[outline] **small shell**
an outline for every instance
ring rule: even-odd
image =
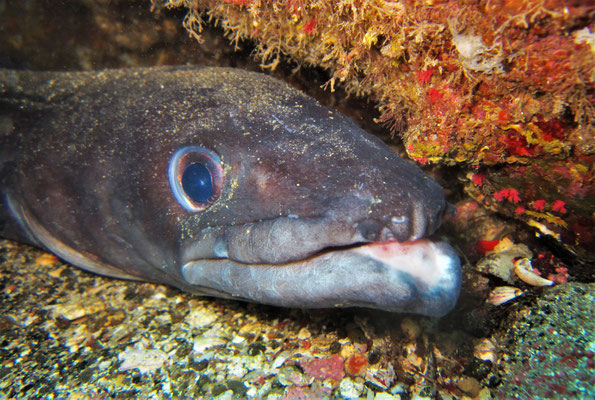
[[[488,298],[487,301],[493,305],[497,306],[505,303],[521,295],[523,291],[515,287],[507,286],[500,286],[502,287],[497,287],[493,289]]]
[[[543,278],[532,271],[531,260],[527,258],[522,258],[514,262],[514,269],[517,276],[524,282],[533,286],[551,286],[554,282],[550,280]]]
[[[474,349],[474,356],[480,359],[488,361],[495,363],[497,357],[496,354],[496,347],[494,343],[485,337],[484,339],[477,343]]]

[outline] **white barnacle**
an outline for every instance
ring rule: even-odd
[[[498,72],[503,72],[502,62],[503,58],[501,46],[501,42],[495,42],[493,46],[489,47],[484,44],[481,36],[477,35],[465,34],[460,33],[454,26],[453,20],[449,20],[449,27],[453,36],[452,41],[459,55],[461,62],[467,69],[475,71],[488,73],[494,70]]]

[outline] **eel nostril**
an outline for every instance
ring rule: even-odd
[[[395,216],[391,217],[391,230],[394,237],[400,242],[404,242],[408,240],[410,236],[411,230],[411,220],[406,216],[403,215],[399,216]]]
[[[371,220],[367,220],[359,223],[357,228],[361,235],[364,239],[370,241],[374,241],[378,238],[381,228],[381,226],[376,222]]]

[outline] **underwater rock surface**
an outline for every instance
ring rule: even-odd
[[[595,377],[593,373],[595,366],[595,285],[591,284],[567,283],[549,290],[541,296],[529,307],[523,307],[516,313],[503,342],[507,353],[502,359],[502,368],[506,376],[501,387],[496,392],[497,398],[515,399],[538,398],[595,398]]]

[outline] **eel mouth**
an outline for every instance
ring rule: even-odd
[[[372,308],[395,312],[408,312],[439,317],[449,312],[456,304],[461,284],[460,260],[453,248],[445,242],[436,242],[423,239],[403,243],[392,241],[366,243],[356,242],[340,246],[325,247],[302,259],[279,263],[246,263],[227,258],[198,260],[186,262],[182,267],[182,275],[195,292],[285,307],[305,308],[358,307]]]
[[[225,258],[245,264],[283,264],[301,260],[327,252],[331,249],[344,249],[369,243],[394,241],[403,243],[415,241],[433,234],[440,224],[445,209],[438,209],[430,213],[421,206],[413,204],[411,212],[404,215],[393,215],[378,217],[367,215],[363,217],[331,214],[313,218],[300,218],[296,216],[288,216],[229,226],[210,228],[203,230],[198,241],[194,241],[183,249],[182,257],[183,263],[193,260],[209,258]]]

